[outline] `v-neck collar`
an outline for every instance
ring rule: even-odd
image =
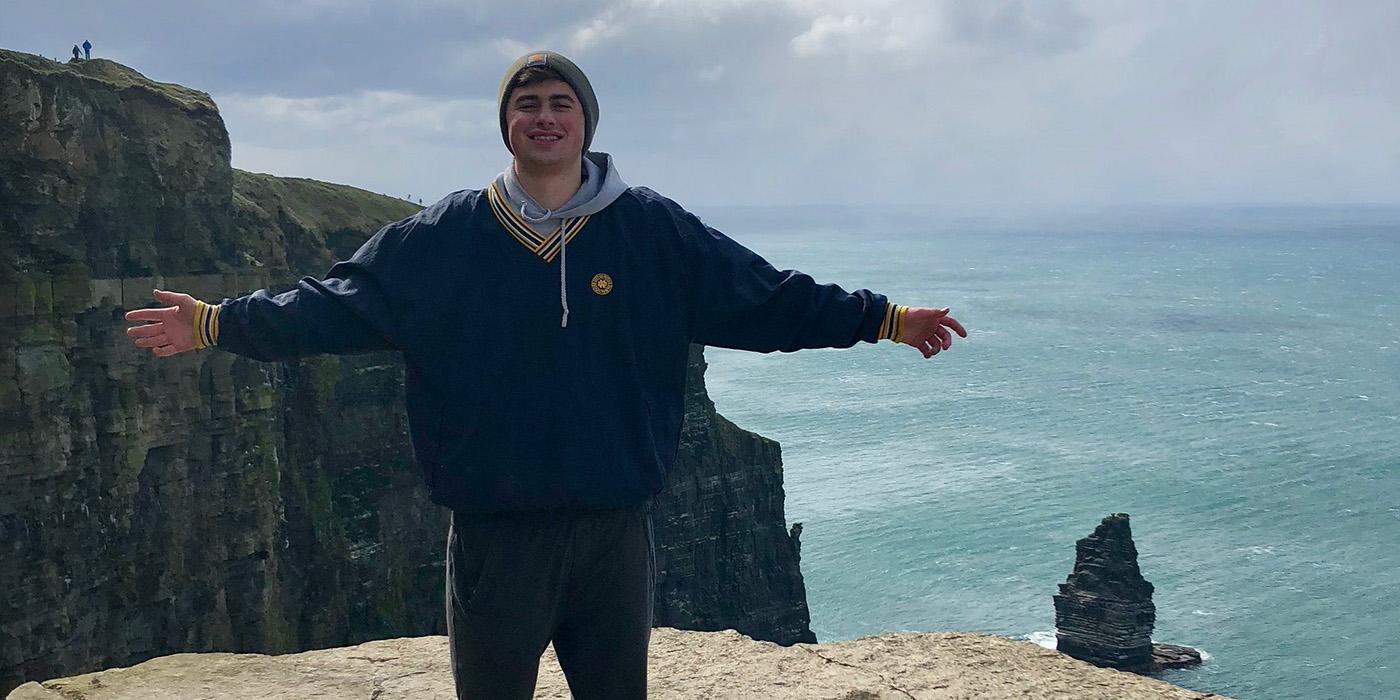
[[[585,216],[564,220],[548,235],[539,235],[521,215],[510,207],[504,194],[497,183],[493,181],[488,189],[488,200],[495,216],[503,228],[519,243],[546,262],[552,262],[559,252],[562,236],[567,236],[566,242],[572,242],[588,221],[591,216]]]

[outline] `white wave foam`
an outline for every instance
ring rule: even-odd
[[[1057,639],[1055,630],[1048,631],[1036,631],[1023,636],[1021,639],[1034,643],[1045,648],[1053,650],[1057,648]]]
[[[1057,639],[1055,630],[1047,631],[1036,631],[1016,638],[1034,643],[1042,647],[1053,650],[1057,649]],[[1214,657],[1202,648],[1193,647],[1200,653],[1203,662],[1209,661]],[[1196,609],[1195,613],[1207,615],[1211,614]],[[1152,641],[1156,643],[1157,639]]]

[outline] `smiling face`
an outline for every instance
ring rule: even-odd
[[[515,88],[510,95],[506,113],[508,140],[517,162],[522,166],[533,169],[566,166],[581,160],[585,130],[584,112],[573,89],[563,81],[549,80]]]

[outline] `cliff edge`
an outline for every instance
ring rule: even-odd
[[[1222,696],[1195,692],[1135,674],[1099,668],[1027,642],[976,634],[891,634],[845,642],[785,647],[753,640],[731,631],[697,632],[660,628],[653,631],[649,665],[649,697],[663,699],[770,698],[776,700],[949,700],[962,697],[989,700],[1230,700]],[[8,700],[133,700],[151,697],[199,697],[207,700],[284,699],[315,697],[385,700],[454,697],[445,636],[376,641],[353,647],[279,656],[220,654],[184,654],[148,661],[140,666],[21,686]],[[544,655],[534,698],[564,700],[571,697],[551,647]]]

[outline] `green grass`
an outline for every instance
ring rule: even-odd
[[[419,211],[421,207],[401,199],[386,196],[350,186],[302,178],[282,177],[233,169],[235,206],[261,211],[269,219],[274,219],[279,207],[306,230],[321,231],[358,230],[372,233],[388,222],[402,219]]]
[[[83,80],[96,80],[115,90],[137,89],[154,93],[172,101],[187,110],[204,109],[217,112],[213,99],[206,93],[176,84],[153,81],[131,68],[107,59],[94,59],[83,61],[58,62],[42,56],[0,49],[0,68],[7,61],[34,73],[46,76],[57,77],[67,76]]]

